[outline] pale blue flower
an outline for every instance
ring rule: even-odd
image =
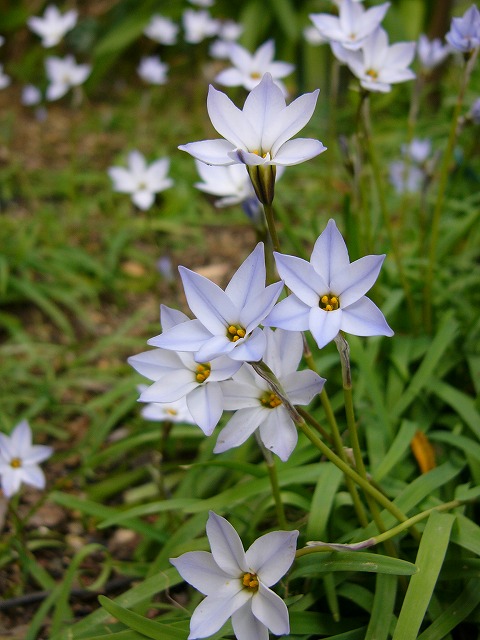
[[[237,640],[268,640],[270,630],[276,635],[289,634],[289,620],[287,607],[281,598],[270,589],[288,571],[295,557],[298,531],[274,531],[260,536],[245,553],[240,537],[227,520],[210,511],[206,529],[212,553],[199,551],[188,552],[177,558],[170,559],[184,580],[207,597],[195,609],[191,619],[189,640],[208,637],[216,633],[230,617]]]
[[[480,46],[480,10],[473,4],[464,14],[462,17],[456,17],[452,19],[450,30],[446,35],[447,42],[455,49],[461,52],[466,53],[471,51]]]
[[[369,255],[350,263],[347,247],[334,221],[331,219],[315,243],[309,263],[298,257],[274,253],[279,274],[292,294],[277,304],[263,323],[267,326],[278,327],[293,331],[310,331],[321,349],[336,337],[340,331],[360,336],[394,335],[382,313],[374,303],[364,295],[374,285],[386,255]]]
[[[435,68],[441,64],[451,52],[451,48],[449,44],[443,44],[441,40],[437,38],[430,40],[426,35],[422,34],[419,38],[417,48],[417,54],[421,67],[426,70],[429,71]]]
[[[267,382],[255,372],[250,365],[246,364],[234,375],[232,380],[222,383],[225,410],[232,410],[236,412],[219,435],[214,452],[220,453],[240,445],[258,429],[260,439],[266,448],[279,456],[281,460],[286,461],[296,446],[298,438],[297,429],[287,409],[280,398],[271,390]],[[293,405],[307,405],[322,390],[325,380],[309,369],[297,371],[303,352],[303,338],[300,332],[285,331],[281,329],[274,330],[266,328],[267,345],[263,360],[274,373],[289,401]]]
[[[265,287],[266,272],[263,243],[259,243],[233,276],[225,291],[208,279],[184,267],[179,267],[188,305],[197,318],[176,325],[149,341],[151,345],[169,350],[195,352],[194,358],[197,363],[211,362],[218,357],[227,355],[235,361],[257,361],[262,358],[266,345],[265,335],[259,326],[274,306],[283,286],[281,281]]]

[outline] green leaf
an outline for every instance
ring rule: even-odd
[[[455,515],[433,512],[429,517],[419,547],[416,560],[418,572],[411,578],[394,633],[393,640],[416,640],[421,625],[424,618],[434,590],[450,539],[451,530],[455,519]]]
[[[395,618],[394,613],[395,601],[397,590],[397,579],[391,575],[378,573],[376,580],[375,595],[369,623],[366,635],[364,640],[386,640],[390,635],[391,625]]]
[[[476,409],[474,400],[470,396],[439,380],[435,380],[428,384],[429,391],[436,395],[447,404],[452,407],[465,422],[480,441],[480,414]]]
[[[401,423],[400,428],[394,440],[387,453],[378,466],[374,469],[372,474],[374,479],[378,482],[387,475],[394,467],[398,463],[403,459],[410,446],[411,441],[418,427],[415,423],[406,420]]]
[[[177,629],[169,625],[153,621],[120,606],[113,601],[104,596],[99,596],[98,600],[104,609],[113,616],[131,629],[140,633],[149,638],[156,640],[184,640],[188,627],[188,621],[185,629]]]
[[[292,579],[298,577],[310,577],[320,575],[326,572],[343,571],[354,571],[374,573],[383,573],[395,575],[412,575],[416,573],[417,567],[412,563],[399,559],[372,553],[362,552],[345,552],[338,552],[329,553],[325,552],[314,554],[317,557],[313,558],[311,553],[298,559],[295,568],[291,575]]]
[[[342,472],[332,463],[325,463],[319,471],[317,484],[311,501],[309,518],[305,535],[308,540],[321,540],[326,539],[327,526],[336,494],[341,480],[343,476]]]

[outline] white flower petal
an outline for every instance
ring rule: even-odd
[[[269,122],[279,117],[279,114],[284,110],[286,105],[283,93],[273,80],[269,73],[265,73],[260,83],[249,93],[244,104],[243,112],[252,128],[257,133],[256,147],[247,147],[251,151],[255,150],[260,154],[271,151],[270,146],[264,145],[263,135],[268,131]]]
[[[282,385],[292,404],[306,405],[311,402],[315,395],[319,394],[322,390],[325,380],[316,373],[310,370],[294,371],[282,379]]]
[[[305,304],[309,306],[317,306],[319,302],[319,295],[329,292],[328,284],[324,280],[321,275],[317,273],[312,265],[307,261],[295,256],[286,255],[274,252],[275,262],[280,276],[287,286],[295,295],[299,299]]]
[[[318,238],[313,248],[310,261],[316,272],[321,275],[326,284],[330,287],[331,281],[335,273],[348,267],[350,264],[348,252],[345,242],[333,219],[330,219],[325,229]]]
[[[251,598],[251,594],[245,589],[242,589],[234,595],[226,598],[211,596],[207,596],[197,607],[193,613],[190,623],[190,633],[187,640],[193,640],[199,638],[204,638],[212,635],[218,631],[232,614],[245,604],[245,602]]]
[[[241,340],[235,343],[235,348],[229,353],[229,357],[237,361],[248,362],[256,362],[260,360],[264,353],[266,345],[266,338],[261,328],[257,327],[249,336],[247,339]]]
[[[257,408],[260,406],[259,399],[261,392],[259,388],[253,385],[240,382],[236,380],[223,382],[222,385],[224,410],[234,411],[247,408]]]
[[[255,431],[266,416],[265,413],[266,409],[259,405],[258,408],[242,409],[235,413],[219,435],[214,449],[214,453],[221,453],[239,446],[245,442],[251,434]]]
[[[267,327],[264,331],[267,339],[267,348],[264,356],[264,360],[269,367],[274,371],[277,378],[282,378],[290,372],[296,372],[303,354],[303,340],[301,332],[287,331],[282,329],[272,330]],[[288,357],[284,356],[288,353]]]
[[[226,380],[236,373],[242,365],[238,362],[232,361],[232,359],[228,357],[219,357],[211,361],[211,372],[209,378],[209,383],[213,382]]]
[[[128,358],[128,363],[139,373],[150,380],[155,381],[159,379],[163,376],[168,375],[172,372],[177,370],[182,366],[182,362],[176,353],[162,349],[154,349]]]
[[[27,420],[22,420],[13,430],[10,437],[13,449],[15,450],[16,454],[24,453],[30,449],[32,445],[32,432]]]
[[[287,461],[296,446],[298,439],[298,434],[295,426],[285,407],[280,406],[274,409],[267,409],[266,417],[261,424],[259,428],[261,439],[266,448],[276,454],[283,461]]]
[[[378,277],[385,255],[368,255],[357,260],[333,275],[331,282],[331,292],[339,296],[341,308],[345,308],[360,299],[373,285]]]
[[[0,478],[3,492],[6,497],[9,498],[19,491],[22,481],[22,475],[19,469],[14,469],[10,468],[10,470],[2,474]]]
[[[228,153],[234,150],[235,146],[228,141],[223,139],[216,139],[214,140],[204,140],[185,144],[178,147],[181,150],[185,151],[197,159],[207,164],[216,165],[230,165],[235,162],[229,157]]]
[[[149,340],[148,344],[154,346],[177,351],[197,351],[206,340],[210,339],[212,335],[199,320],[189,320],[170,328],[159,335]]]
[[[247,305],[241,311],[239,319],[240,324],[245,327],[247,333],[263,321],[265,317],[269,314],[278,298],[284,285],[282,281],[272,284],[264,289],[254,297],[248,300]]]
[[[187,315],[180,311],[176,309],[166,306],[168,305],[160,304],[160,321],[163,331],[165,331],[172,327],[176,325],[190,320]]]
[[[162,403],[169,402],[173,402],[185,396],[197,387],[199,383],[195,379],[194,371],[189,371],[185,369],[180,369],[175,371],[172,371],[150,386],[142,393],[139,399],[140,402],[157,402]]]
[[[155,197],[153,193],[149,191],[145,190],[141,190],[132,194],[132,200],[135,205],[141,210],[145,210],[149,209],[152,205],[154,201]]]
[[[294,295],[291,295],[277,304],[263,322],[264,326],[277,327],[291,331],[306,331],[309,327],[309,317],[311,307],[307,305]]]
[[[237,270],[226,287],[225,291],[236,307],[241,308],[245,306],[251,299],[265,291],[265,281],[266,275],[265,262],[264,245],[261,241]]]
[[[211,122],[217,132],[236,147],[253,150],[258,143],[258,140],[253,129],[242,111],[236,107],[230,99],[222,92],[218,91],[210,84],[207,100],[207,109]]]
[[[21,468],[22,476],[22,481],[27,484],[39,489],[43,489],[45,486],[45,476],[43,472],[39,466],[35,464],[26,464]]]
[[[113,187],[115,191],[122,193],[132,193],[136,188],[136,183],[130,171],[125,168],[115,166],[108,169],[108,174],[111,179],[114,183]]]
[[[309,323],[309,328],[320,349],[323,347],[336,337],[341,327],[343,311],[340,309],[333,311],[325,311],[318,307],[314,307],[310,310]]]
[[[189,393],[187,397],[187,406],[192,416],[196,423],[202,430],[206,436],[210,436],[221,418],[223,411],[223,397],[220,383],[208,382],[199,386]]]
[[[276,594],[265,586],[260,582],[258,591],[252,599],[252,609],[253,615],[272,631],[276,635],[281,635],[288,634],[290,629],[288,611],[284,601]]]
[[[306,126],[314,112],[319,92],[318,89],[314,92],[301,95],[284,109],[275,120],[270,120],[266,126],[263,138],[263,143],[266,149],[271,149],[272,156],[275,157],[278,151],[283,144]]]
[[[297,540],[299,533],[296,529],[292,531],[276,531],[268,533],[255,540],[246,553],[246,557],[248,565],[260,578],[263,585],[269,587],[277,583],[280,579],[289,569],[295,558]]]
[[[220,568],[233,578],[241,578],[242,574],[250,569],[246,562],[244,549],[242,543],[238,534],[232,525],[224,518],[210,511],[206,527],[206,530],[214,560]]]
[[[211,553],[203,551],[195,551],[185,553],[179,557],[170,559],[171,564],[176,567],[182,578],[196,589],[205,595],[217,595],[220,591],[227,597],[237,592],[241,589],[241,585],[232,581],[231,576],[223,571],[216,563]]]
[[[289,140],[280,147],[273,159],[272,164],[275,164],[285,166],[290,166],[298,164],[310,159],[324,152],[327,148],[319,141],[314,139],[296,138],[297,139]]]
[[[222,85],[227,86],[233,87],[242,85],[244,76],[237,68],[232,67],[224,70],[219,73],[215,78],[215,82]]]
[[[219,357],[229,356],[236,346],[226,335],[212,336],[200,346],[195,355],[195,358],[198,363],[209,362]]]
[[[22,462],[26,469],[29,465],[36,465],[50,457],[53,453],[53,448],[48,446],[42,445],[34,445],[23,455]]]
[[[254,616],[252,612],[251,601],[247,601],[242,607],[232,614],[232,624],[235,636],[239,640],[269,640],[269,635],[268,628]]]
[[[390,337],[394,335],[394,333],[387,323],[383,314],[377,306],[368,298],[364,296],[359,300],[343,311],[342,318],[341,329],[345,332],[360,336],[369,336],[382,335]]]

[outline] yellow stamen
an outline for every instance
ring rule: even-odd
[[[227,328],[227,336],[232,342],[236,342],[240,339],[244,338],[246,334],[246,330],[242,326],[238,325],[237,326],[231,325]]]
[[[210,363],[201,363],[197,365],[195,372],[195,378],[197,382],[202,383],[209,378],[211,372],[211,368]]]
[[[261,78],[261,74],[257,72],[252,72],[250,75],[251,79],[252,79],[256,80]]]
[[[334,295],[329,293],[330,294],[324,295],[320,298],[319,305],[320,308],[326,311],[332,311],[336,310],[340,307],[340,303],[338,297]]]
[[[370,76],[373,79],[377,79],[378,77],[378,72],[373,69],[370,69],[366,71],[366,75]]]
[[[256,574],[247,572],[243,575],[242,582],[243,586],[249,590],[257,592],[259,584],[258,578]]]
[[[10,462],[10,466],[15,469],[17,468],[21,468],[22,466],[22,460],[19,458],[13,458]]]
[[[174,409],[170,408],[169,407],[166,411],[166,413],[170,415],[175,416],[178,414],[178,411]]]
[[[274,392],[266,391],[259,399],[262,406],[266,408],[275,408],[282,404],[281,400]]]

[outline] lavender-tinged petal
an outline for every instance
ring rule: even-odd
[[[273,159],[272,164],[275,164],[283,166],[290,166],[298,164],[317,156],[328,149],[319,141],[314,139],[296,138],[296,139],[286,141],[278,150]]]
[[[136,186],[136,182],[133,177],[129,170],[122,167],[110,167],[107,171],[109,176],[114,183],[114,190],[121,193],[131,193],[135,190]]]
[[[241,607],[251,598],[251,594],[245,589],[241,589],[235,595],[225,598],[212,595],[208,596],[200,603],[194,611],[190,623],[190,633],[187,640],[193,640],[199,638],[204,638],[213,635],[222,627],[230,616]]]
[[[232,625],[235,636],[238,640],[269,640],[269,635],[268,628],[254,616],[252,612],[251,601],[247,601],[242,607],[232,614]]]
[[[27,420],[22,420],[14,429],[10,437],[13,449],[19,454],[24,452],[31,448],[32,442],[32,432]]]
[[[50,457],[53,453],[53,448],[48,446],[42,445],[34,445],[26,452],[22,458],[22,462],[24,466],[35,465],[45,460]]]
[[[336,337],[341,327],[343,311],[339,309],[335,311],[324,311],[318,307],[310,309],[309,328],[320,349],[325,346]]]
[[[270,312],[274,306],[283,288],[283,282],[272,283],[253,297],[249,298],[246,305],[240,312],[239,321],[245,328],[248,333],[258,326]]]
[[[225,292],[237,308],[241,309],[247,304],[249,300],[261,294],[265,289],[265,282],[266,276],[264,246],[261,241],[238,269],[232,277],[225,290]]]
[[[296,529],[292,531],[276,531],[268,533],[255,540],[246,553],[246,559],[249,566],[260,578],[263,585],[270,587],[278,582],[290,568],[295,558],[297,540],[299,533]]]
[[[322,391],[325,379],[310,370],[294,371],[282,379],[282,385],[286,393],[292,404],[307,405],[311,402],[314,397]]]
[[[234,161],[230,158],[228,154],[235,149],[235,146],[228,141],[223,139],[217,139],[213,140],[206,140],[189,143],[178,146],[179,150],[185,151],[195,158],[207,164],[216,165],[229,165],[234,164]]]
[[[232,67],[224,70],[217,74],[214,80],[218,84],[231,87],[240,86],[243,84],[244,76],[237,68]]]
[[[280,329],[273,331],[269,329],[265,329],[267,341],[267,346],[264,357],[264,361],[272,370],[279,379],[283,379],[283,377],[292,372],[296,371],[303,354],[303,343],[302,334],[299,332]]]
[[[148,342],[149,345],[176,351],[198,351],[204,342],[212,338],[212,333],[198,320],[189,320],[172,327],[158,336],[151,338]]]
[[[248,408],[237,411],[228,422],[219,435],[214,449],[214,453],[221,453],[241,445],[247,440],[249,436],[253,434],[265,417],[266,409],[260,406],[256,408]]]
[[[223,397],[220,383],[208,382],[199,386],[187,395],[187,406],[195,422],[199,426],[206,436],[210,436],[213,432],[221,417],[223,412]]]
[[[309,319],[311,307],[306,305],[294,295],[291,295],[278,303],[263,322],[264,325],[270,327],[276,327],[291,331],[306,331],[309,327]]]
[[[182,312],[176,309],[166,306],[168,305],[160,304],[160,321],[163,332],[171,328],[176,325],[190,320],[188,316]]]
[[[168,375],[173,371],[175,371],[182,367],[182,362],[175,352],[162,349],[154,349],[128,358],[128,363],[141,375],[153,381],[160,379],[163,375]]]
[[[249,124],[247,119],[242,111],[236,107],[226,94],[217,90],[210,84],[207,100],[207,109],[213,126],[220,135],[237,147],[249,149],[254,148],[258,141],[254,131]]]
[[[141,394],[139,398],[139,402],[157,402],[161,403],[168,402],[173,402],[185,396],[198,386],[199,383],[195,380],[195,375],[193,371],[189,371],[185,369],[174,371],[167,374],[157,381],[148,387]]]
[[[246,562],[244,549],[242,543],[238,534],[232,525],[224,518],[210,511],[206,527],[206,530],[214,560],[220,568],[233,578],[237,577],[240,578],[243,572],[248,571],[248,566]]]
[[[340,297],[340,304],[343,309],[360,299],[373,285],[378,277],[385,255],[369,255],[361,258],[349,265],[341,271],[333,275],[331,282],[331,291]]]
[[[267,160],[257,153],[244,151],[243,149],[238,148],[228,152],[228,157],[231,159],[232,163],[238,163],[247,165],[252,166],[257,166],[267,164]]]
[[[318,88],[316,91],[302,95],[295,100],[282,111],[276,119],[269,121],[266,126],[262,140],[263,148],[271,151],[272,156],[275,157],[281,146],[305,127],[310,120],[314,112],[319,92]]]
[[[295,256],[286,255],[274,252],[275,259],[278,272],[285,284],[293,293],[298,298],[305,304],[311,307],[318,306],[320,294],[328,293],[329,289],[328,284],[309,262]]]
[[[283,462],[287,461],[296,446],[298,439],[298,432],[291,418],[285,408],[283,406],[269,410],[266,418],[261,424],[259,428],[260,437],[265,447],[270,451],[276,454]]]
[[[284,96],[281,90],[275,83],[272,78],[271,74],[265,73],[261,81],[249,94],[244,105],[243,112],[250,125],[257,135],[256,147],[249,147],[250,150],[262,151],[258,146],[262,147],[264,133],[268,130],[269,122],[279,117],[280,114],[286,105]],[[269,147],[262,150],[263,152],[270,151]]]
[[[4,473],[0,476],[1,486],[5,497],[9,498],[19,491],[22,481],[22,475],[21,470],[15,469],[16,470],[11,469]]]
[[[259,397],[261,393],[261,390],[252,384],[246,384],[234,380],[222,382],[223,402],[224,410],[234,411],[247,408],[257,408],[260,406]]]
[[[225,332],[225,335],[213,336],[202,344],[195,354],[195,360],[199,363],[209,362],[219,357],[230,355],[233,350],[235,349],[236,343],[234,343],[227,337]]]
[[[236,584],[231,580],[231,576],[223,571],[216,563],[211,553],[203,551],[188,552],[177,558],[171,558],[170,562],[177,570],[183,579],[204,595],[215,595],[220,592],[227,597],[231,594],[232,595],[241,589],[241,584]]]
[[[389,326],[383,314],[377,306],[368,298],[364,297],[348,307],[342,314],[342,318],[341,329],[347,333],[360,336],[373,336],[382,335],[390,337],[395,334]]]
[[[229,353],[229,357],[237,361],[246,362],[256,362],[262,359],[266,346],[266,338],[261,328],[257,327],[250,335],[247,339],[235,343],[235,348]]]
[[[241,366],[241,363],[233,361],[229,356],[221,356],[211,361],[211,371],[208,379],[209,383],[227,380],[227,379],[232,377],[238,370]]]
[[[346,244],[334,221],[330,219],[325,229],[318,238],[313,248],[310,261],[316,272],[321,275],[325,283],[329,286],[332,280],[334,274],[348,267],[350,263]]]
[[[265,586],[260,581],[259,589],[252,600],[252,614],[271,630],[273,634],[278,635],[288,634],[290,629],[289,622],[288,610],[283,600],[276,594]]]
[[[25,483],[38,489],[44,489],[46,483],[45,476],[43,472],[39,466],[30,464],[22,467],[22,481]]]

